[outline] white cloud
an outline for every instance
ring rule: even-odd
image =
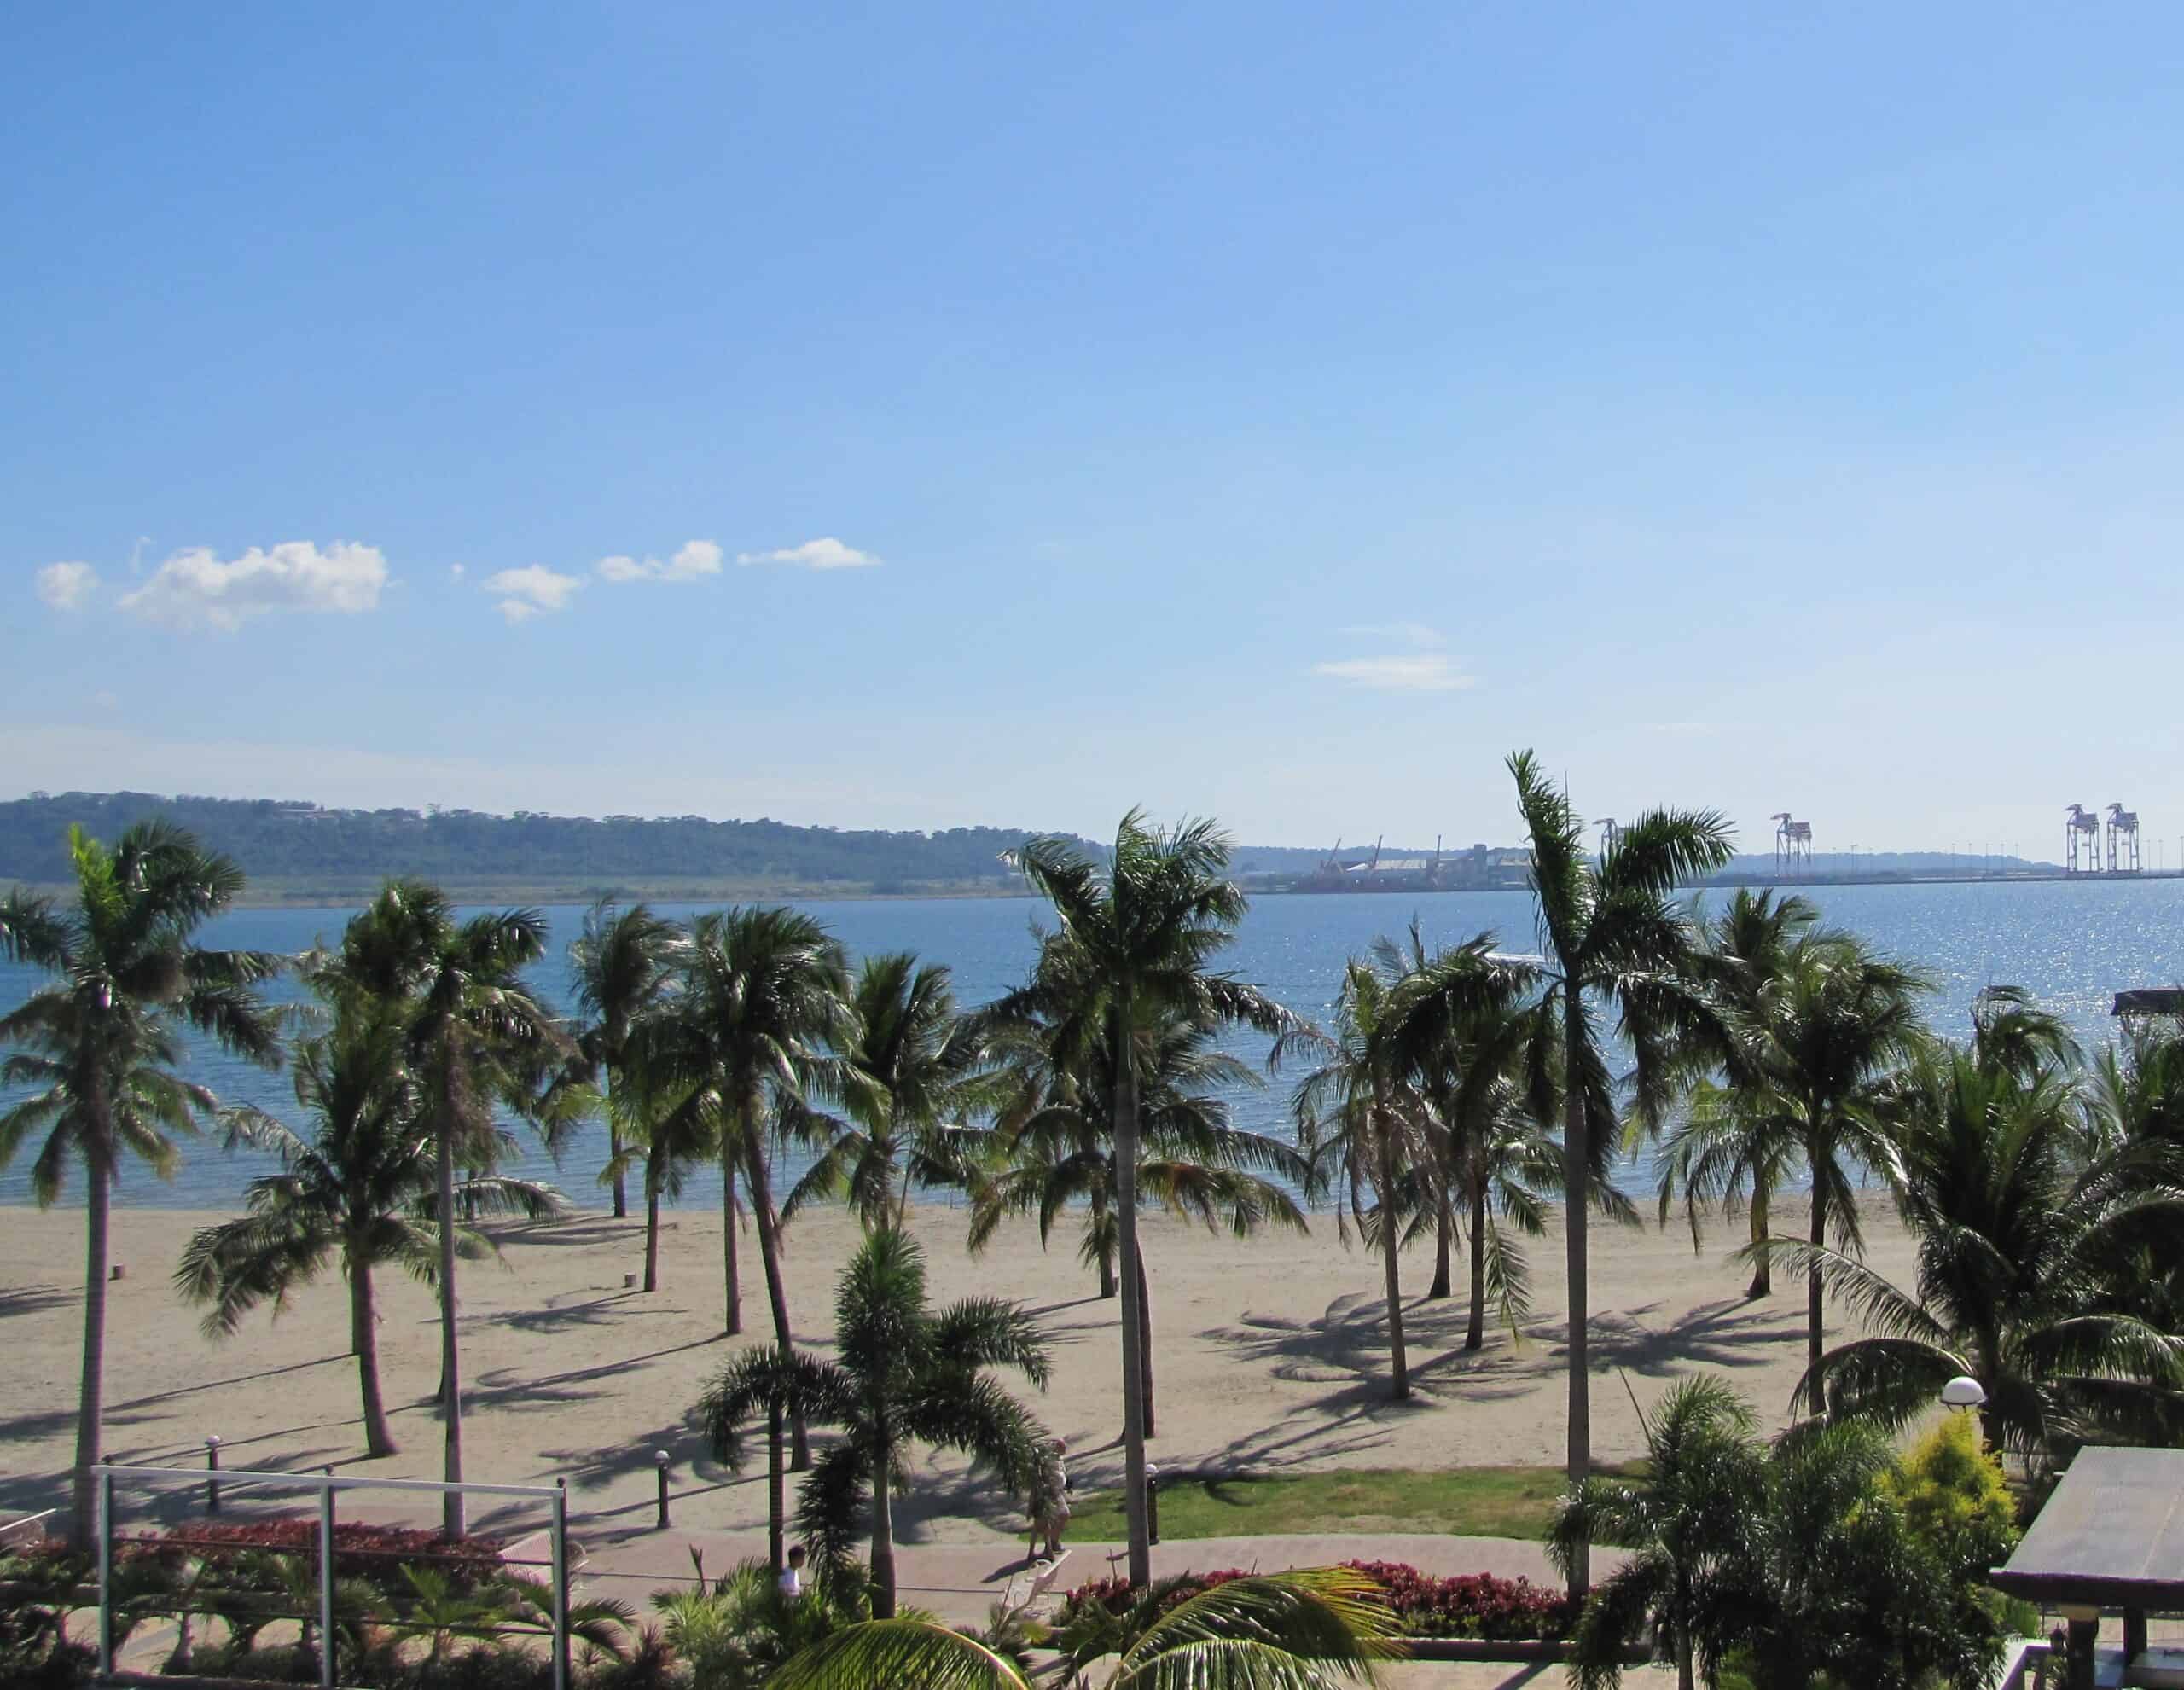
[[[497,607],[510,624],[520,623],[544,613],[562,611],[582,584],[580,578],[535,565],[498,572],[484,581],[484,589],[497,597]]]
[[[78,561],[59,561],[38,569],[34,582],[38,595],[44,604],[58,611],[71,612],[84,608],[100,582],[96,569],[88,563]]]
[[[210,549],[191,549],[171,555],[142,586],[120,599],[121,608],[140,617],[183,628],[206,625],[232,630],[253,616],[283,611],[355,613],[375,609],[389,578],[385,559],[377,549],[337,540],[322,549],[312,542],[297,541],[264,549],[253,547],[231,561],[222,561]]]
[[[876,566],[883,560],[877,555],[852,548],[836,538],[824,536],[794,547],[762,552],[740,554],[736,561],[742,566],[781,564],[815,570],[828,570]]]
[[[1344,682],[1361,688],[1401,692],[1447,692],[1469,689],[1478,685],[1477,677],[1460,671],[1454,658],[1442,653],[1411,653],[1322,662],[1314,665],[1312,673]]]
[[[693,540],[685,543],[665,563],[649,555],[641,560],[627,555],[609,556],[596,565],[597,572],[605,578],[616,583],[642,580],[688,581],[720,573],[723,557],[723,548],[711,540]]]
[[[1390,623],[1348,626],[1340,630],[1344,636],[1368,639],[1390,641],[1421,649],[1437,649],[1445,644],[1444,637],[1438,629],[1413,620]]]
[[[450,566],[450,572],[452,578],[459,581],[464,578],[466,572],[466,566],[459,562]]]

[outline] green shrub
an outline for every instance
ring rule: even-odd
[[[1899,1505],[1913,1530],[1931,1546],[1955,1546],[1970,1538],[2003,1544],[2003,1554],[2014,1542],[2016,1513],[1999,1455],[1984,1449],[1977,1420],[1968,1414],[1949,1414],[1882,1476],[1882,1490]]]

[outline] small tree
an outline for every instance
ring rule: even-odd
[[[987,1371],[1011,1367],[1043,1387],[1048,1375],[1048,1341],[1032,1318],[1014,1304],[992,1298],[968,1298],[935,1314],[928,1310],[923,1252],[907,1235],[886,1227],[868,1236],[842,1275],[836,1298],[838,1362],[781,1350],[747,1351],[722,1372],[701,1398],[699,1411],[717,1456],[733,1467],[741,1464],[743,1424],[757,1411],[803,1408],[814,1420],[841,1428],[843,1439],[816,1461],[802,1490],[799,1524],[816,1542],[823,1570],[846,1561],[868,1502],[873,1615],[892,1619],[896,1594],[892,1506],[912,1444],[964,1451],[992,1467],[1010,1494],[1022,1494],[1036,1472],[1043,1429]]]

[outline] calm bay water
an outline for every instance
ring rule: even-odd
[[[2071,1022],[2091,1048],[2112,1036],[2106,1010],[2116,989],[2184,982],[2184,880],[1826,887],[1810,892],[1827,919],[1928,973],[1937,984],[1929,1013],[1944,1032],[1965,1032],[1972,996],[1989,984],[2020,984]],[[1325,1019],[1346,958],[1418,915],[1430,946],[1492,930],[1511,950],[1535,950],[1531,899],[1521,892],[1331,896],[1266,897],[1252,905],[1228,965],[1295,1012]],[[964,1002],[983,1002],[1019,981],[1030,962],[1044,906],[1025,899],[816,902],[801,906],[828,924],[854,954],[907,949],[950,965]],[[175,1179],[163,1183],[139,1165],[125,1170],[117,1196],[125,1205],[230,1207],[267,1159],[190,1144]],[[205,944],[291,952],[338,936],[347,911],[251,910],[233,913],[208,926]],[[293,1119],[288,1081],[198,1047],[189,1071],[228,1101],[250,1101]],[[594,1127],[569,1150],[558,1170],[542,1151],[527,1153],[521,1172],[555,1182],[579,1204],[603,1200],[595,1179],[604,1153],[604,1127]],[[566,1002],[566,947],[581,928],[582,907],[549,909],[554,949],[537,982],[553,1002]],[[1234,1101],[1238,1124],[1286,1134],[1287,1076]],[[32,1144],[0,1176],[0,1204],[26,1202]],[[0,1006],[14,1008],[38,983],[31,970],[0,964]],[[685,1205],[717,1204],[717,1184],[700,1173],[685,1190]]]

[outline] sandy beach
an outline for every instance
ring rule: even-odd
[[[1425,1302],[1431,1247],[1407,1252],[1404,1289],[1415,1399],[1390,1403],[1377,1258],[1338,1242],[1332,1217],[1317,1217],[1312,1235],[1233,1241],[1152,1217],[1144,1228],[1153,1296],[1159,1424],[1153,1458],[1173,1471],[1432,1466],[1560,1461],[1565,1437],[1560,1238],[1534,1244],[1535,1313],[1519,1342],[1491,1327],[1483,1351],[1463,1352],[1464,1299]],[[623,1285],[641,1265],[642,1225],[590,1212],[555,1225],[502,1231],[502,1261],[464,1268],[462,1319],[469,1476],[517,1484],[567,1480],[573,1517],[600,1534],[651,1516],[656,1449],[671,1453],[677,1526],[736,1532],[764,1524],[763,1461],[738,1476],[712,1464],[689,1416],[701,1388],[736,1346],[771,1339],[755,1237],[745,1231],[744,1334],[723,1339],[718,1215],[674,1212],[663,1240],[664,1289],[648,1296]],[[400,1453],[363,1461],[355,1364],[346,1352],[346,1291],[337,1273],[225,1341],[207,1340],[168,1281],[189,1233],[219,1217],[180,1211],[117,1210],[107,1363],[108,1458],[123,1463],[202,1465],[206,1435],[219,1435],[226,1467],[321,1467],[354,1476],[439,1478],[438,1320],[431,1292],[397,1274],[380,1277],[381,1353]],[[1804,1365],[1802,1282],[1747,1304],[1740,1225],[1712,1228],[1698,1257],[1686,1229],[1594,1228],[1592,1259],[1594,1449],[1602,1460],[1633,1455],[1641,1445],[1636,1414],[1682,1373],[1719,1370],[1777,1421]],[[0,1210],[0,1514],[64,1502],[73,1445],[81,1337],[81,1211]],[[1030,1224],[1006,1230],[981,1259],[965,1254],[962,1211],[934,1205],[913,1213],[938,1302],[971,1292],[1014,1296],[1039,1312],[1053,1335],[1055,1377],[1035,1408],[1070,1443],[1078,1485],[1112,1484],[1120,1468],[1118,1310],[1076,1261],[1073,1230],[1043,1253]],[[909,1541],[988,1542],[1017,1530],[1018,1515],[951,1457],[921,1465],[898,1519]],[[835,1273],[857,1237],[845,1213],[801,1217],[789,1232],[788,1296],[799,1342],[825,1349]],[[1869,1257],[1901,1283],[1908,1278],[1909,1243],[1879,1204],[1867,1220]],[[1800,1204],[1778,1205],[1778,1229],[1804,1227]]]

